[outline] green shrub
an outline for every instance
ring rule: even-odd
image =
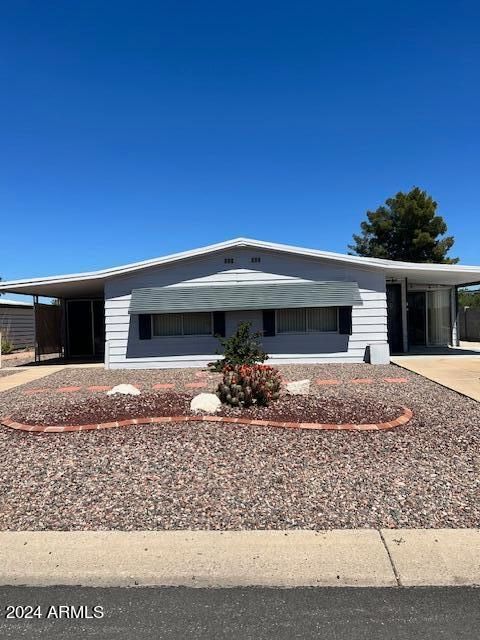
[[[476,308],[480,308],[480,290],[460,290],[458,294],[459,307],[467,307],[465,306]]]
[[[235,333],[231,336],[227,338],[219,338],[224,358],[209,364],[210,368],[215,371],[222,371],[225,367],[245,364],[250,365],[257,363],[263,363],[269,356],[264,352],[259,341],[262,336],[262,332],[251,332],[251,323],[244,322],[239,324]]]
[[[8,354],[12,353],[14,349],[13,344],[8,338],[8,336],[3,336],[2,334],[1,343],[1,353],[5,355]]]
[[[263,406],[267,406],[270,402],[278,399],[280,394],[281,380],[279,371],[271,366],[255,364],[253,365],[237,365],[224,367],[223,374],[223,380],[218,386],[217,395],[223,403],[236,407],[247,407],[255,404]]]

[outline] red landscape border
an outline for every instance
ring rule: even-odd
[[[382,423],[362,424],[345,423],[341,424],[327,423],[288,422],[229,417],[212,415],[200,415],[137,418],[94,424],[72,425],[58,425],[46,426],[32,425],[16,422],[9,417],[0,419],[2,425],[16,430],[34,433],[59,433],[106,429],[118,427],[125,427],[133,425],[140,425],[164,423],[193,422],[213,422],[243,425],[315,430],[375,431],[392,429],[405,424],[409,422],[413,416],[413,412],[405,406],[401,415],[394,420]]]

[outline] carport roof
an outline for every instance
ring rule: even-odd
[[[237,248],[248,248],[300,256],[306,258],[317,259],[368,270],[382,271],[388,279],[407,277],[411,282],[452,285],[465,285],[480,282],[480,266],[433,264],[420,264],[354,256],[244,238],[237,238],[223,242],[158,258],[91,272],[45,277],[40,277],[0,282],[0,292],[6,292],[53,297],[103,296],[105,282],[111,279],[154,267],[167,265],[209,254]]]

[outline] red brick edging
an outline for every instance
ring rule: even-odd
[[[372,424],[354,424],[350,423],[332,424],[297,422],[287,422],[229,417],[212,415],[198,415],[142,418],[123,420],[96,424],[70,425],[63,426],[59,425],[47,426],[30,425],[17,422],[9,418],[4,418],[0,421],[5,426],[17,430],[38,433],[58,433],[105,429],[117,427],[125,427],[133,425],[138,425],[162,423],[193,422],[219,422],[231,424],[240,424],[244,425],[317,430],[336,430],[371,431],[391,429],[408,423],[413,416],[413,412],[404,406],[402,415],[391,421]]]

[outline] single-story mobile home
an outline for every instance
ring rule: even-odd
[[[154,368],[204,366],[215,358],[219,345],[216,336],[230,335],[243,320],[263,334],[263,346],[274,363],[360,362],[371,357],[373,362],[388,362],[389,353],[401,353],[415,348],[457,344],[457,286],[480,282],[480,266],[408,263],[346,255],[242,238],[120,267],[78,274],[0,282],[0,291],[34,295],[37,358],[56,350],[68,359],[103,358],[107,368]],[[38,297],[55,298],[59,304],[39,304]]]
[[[0,331],[3,340],[8,341],[14,350],[15,349],[33,346],[34,342],[34,312],[32,303],[23,301],[0,298]]]

